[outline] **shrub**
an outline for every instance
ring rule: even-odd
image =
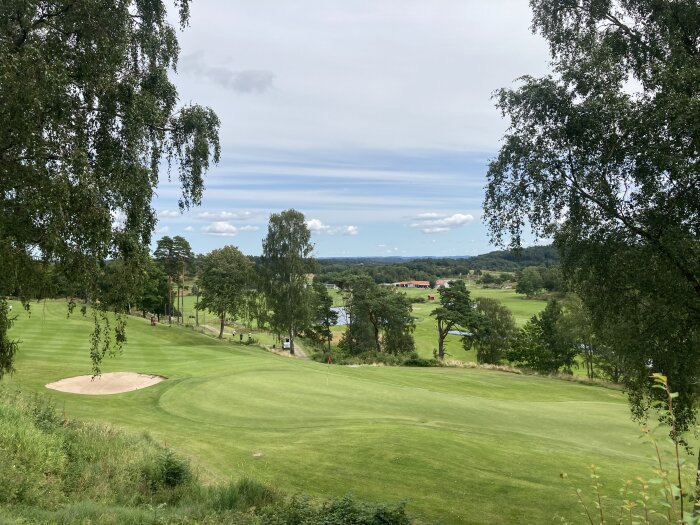
[[[349,495],[342,498],[332,500],[319,507],[314,505],[307,498],[294,498],[285,506],[274,508],[267,508],[262,514],[262,522],[271,525],[345,525],[349,524],[358,525],[408,525],[412,523],[411,517],[405,513],[405,502],[392,507],[381,505],[368,504],[356,501],[353,496]]]
[[[158,480],[162,486],[173,488],[183,484],[193,478],[188,460],[176,456],[172,449],[166,448],[161,453],[159,459],[159,473],[160,475]]]
[[[403,366],[420,367],[428,367],[439,366],[439,361],[436,359],[421,358],[418,354],[414,352],[408,358],[403,361]]]
[[[63,443],[60,436],[44,433],[36,426],[31,415],[26,413],[26,406],[19,405],[13,406],[3,403],[0,408],[0,505],[23,503],[31,505],[41,502],[52,507],[63,499],[61,494],[62,482],[61,475],[65,468],[67,459],[62,447]]]
[[[253,507],[260,508],[276,502],[279,498],[272,490],[256,481],[246,478],[236,482],[232,481],[226,484],[217,485],[210,488],[206,496],[212,508],[219,511],[242,510],[247,510]]]

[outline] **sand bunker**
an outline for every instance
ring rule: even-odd
[[[132,391],[148,387],[167,379],[163,376],[128,372],[114,372],[112,373],[105,373],[95,377],[89,375],[73,377],[60,380],[46,385],[45,387],[63,392],[90,395],[101,395],[114,394]]]

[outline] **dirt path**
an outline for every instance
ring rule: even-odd
[[[264,346],[267,350],[272,351],[280,355],[284,355],[295,358],[300,359],[309,359],[298,339],[295,343],[295,354],[292,356],[288,351],[279,349],[273,349],[269,347]],[[205,331],[215,335],[217,339],[221,328],[215,328],[208,325],[200,324],[199,328],[203,328]],[[226,330],[223,335],[226,336]],[[239,342],[238,339],[235,339],[236,342]]]
[[[295,352],[294,357],[295,357],[299,359],[308,359],[308,357],[299,341],[295,341]]]

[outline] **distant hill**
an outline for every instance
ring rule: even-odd
[[[377,263],[378,264],[389,264],[404,263],[417,260],[440,259],[469,259],[475,256],[463,255],[465,256],[379,256],[357,257],[321,257],[317,259],[320,261],[324,261],[332,263],[357,264]]]
[[[537,246],[525,248],[517,251],[495,251],[473,257],[468,261],[473,269],[511,271],[515,271],[528,266],[548,266],[559,263],[560,259],[559,253],[555,247],[551,245]]]
[[[319,259],[320,270],[317,277],[319,281],[340,283],[351,275],[368,274],[378,283],[392,282],[415,279],[420,280],[434,280],[444,277],[457,276],[473,270],[516,271],[528,266],[548,266],[559,262],[559,254],[553,246],[537,246],[515,251],[496,251],[477,256],[427,257],[340,257]]]

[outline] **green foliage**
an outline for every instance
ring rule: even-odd
[[[9,303],[4,298],[0,297],[0,380],[6,374],[14,372],[13,363],[15,354],[18,346],[18,342],[14,340],[10,340],[6,335],[12,327],[16,318],[11,312]]]
[[[166,274],[174,278],[178,275],[191,273],[194,267],[195,258],[190,245],[186,239],[180,236],[176,236],[172,238],[165,236],[157,241],[157,246],[154,252],[153,256],[155,260],[161,267]]]
[[[136,300],[135,305],[145,313],[148,312],[162,315],[168,313],[169,292],[167,275],[154,261],[149,259],[144,270],[144,280],[140,296]]]
[[[193,477],[190,469],[189,462],[185,459],[178,457],[172,449],[166,448],[161,453],[159,458],[157,471],[159,476],[153,480],[165,487],[172,488],[176,487],[185,483]]]
[[[273,311],[270,321],[271,327],[277,334],[289,337],[291,346],[290,353],[294,354],[294,337],[309,325],[311,300],[310,290],[307,286],[307,275],[315,270],[315,261],[311,256],[313,249],[310,233],[303,214],[295,210],[291,209],[270,216],[267,235],[263,242],[263,252],[259,262],[260,275],[268,306]]]
[[[519,245],[525,223],[541,236],[553,237],[562,257],[563,272],[573,290],[583,299],[606,346],[624,358],[633,411],[640,418],[656,397],[648,377],[647,364],[666,374],[679,393],[679,402],[673,405],[681,428],[690,428],[695,420],[696,381],[700,371],[700,187],[697,183],[700,145],[700,107],[697,103],[700,72],[697,43],[700,33],[700,5],[696,2],[659,2],[652,0],[629,2],[562,2],[558,0],[533,0],[534,29],[549,41],[554,73],[542,78],[523,77],[518,88],[499,90],[496,103],[511,124],[499,154],[490,164],[484,209],[489,228],[495,240],[509,239],[511,245]]]
[[[333,336],[331,327],[337,324],[338,318],[338,313],[332,309],[333,302],[326,286],[320,283],[314,283],[313,288],[312,317],[312,321],[309,333],[311,339],[321,343],[327,342],[329,353]]]
[[[279,511],[271,512],[264,515],[265,522],[271,525],[345,525],[349,524],[358,525],[411,525],[412,519],[406,514],[405,504],[401,503],[394,507],[372,505],[360,502],[350,495],[341,498],[332,500],[326,503],[320,508],[312,506],[308,500],[298,499],[292,500],[288,506]]]
[[[509,309],[501,304],[497,299],[480,297],[475,300],[476,310],[479,316],[478,320],[472,328],[472,336],[463,338],[464,347],[468,350],[476,348],[477,362],[481,363],[498,364],[501,360],[510,350],[517,331],[513,316]]]
[[[541,291],[544,285],[541,275],[537,267],[527,267],[522,272],[518,279],[516,287],[516,292],[525,295],[529,298],[531,298]]]
[[[198,282],[201,294],[201,298],[195,308],[201,310],[207,309],[217,314],[221,320],[219,338],[223,337],[224,321],[227,315],[234,318],[242,314],[246,307],[246,290],[252,279],[252,262],[236,247],[230,245],[223,248],[214,250],[200,259],[200,276]]]
[[[123,503],[136,504],[166,488],[170,489],[194,481],[188,463],[167,450],[161,449],[145,438],[137,438],[106,427],[63,420],[56,415],[55,408],[43,398],[31,397],[0,388],[0,475],[4,481],[0,489],[0,504],[10,505],[14,504],[39,505],[49,508],[79,498],[86,498],[105,503]]]
[[[211,507],[219,511],[227,511],[240,509],[261,508],[271,504],[278,503],[282,499],[280,495],[275,492],[268,487],[254,480],[248,478],[244,478],[238,481],[220,484],[212,487],[208,489],[207,498],[210,502]]]
[[[344,293],[347,314],[350,321],[339,345],[345,351],[351,354],[359,354],[367,352],[402,354],[414,352],[415,344],[412,335],[415,325],[411,313],[412,309],[411,302],[405,294],[398,292],[394,288],[379,286],[368,275],[361,275],[352,278],[345,284]]]
[[[474,310],[474,304],[464,282],[460,280],[452,280],[449,287],[441,286],[438,290],[440,297],[440,306],[433,311],[432,315],[436,318],[438,334],[438,357],[441,361],[444,360],[444,341],[450,331],[454,329],[459,329],[465,331],[472,332],[478,322],[478,317]]]
[[[527,266],[544,266],[558,263],[559,255],[553,246],[536,246],[514,251],[496,251],[474,257],[414,259],[390,257],[382,258],[327,258],[319,260],[320,266],[316,281],[324,283],[334,283],[340,286],[351,277],[363,274],[370,275],[377,284],[390,283],[407,280],[423,280],[433,282],[440,278],[449,277],[466,276],[478,270],[513,271],[520,270]]]
[[[179,47],[163,1],[88,2],[11,0],[0,3],[0,137],[0,258],[3,277],[0,283],[0,297],[15,295],[26,301],[44,294],[48,274],[61,281],[68,295],[88,297],[102,309],[124,310],[138,288],[143,263],[157,219],[150,204],[159,178],[159,164],[164,157],[176,169],[182,190],[181,209],[200,204],[203,188],[203,174],[219,157],[218,119],[211,109],[196,106],[178,107],[178,92],[168,76],[177,62]],[[126,277],[120,294],[107,294],[98,286],[104,260],[122,261]],[[181,27],[188,22],[188,0],[177,1]],[[0,341],[8,342],[7,323],[0,324]],[[92,335],[109,337],[104,327]],[[93,345],[92,356],[100,356]]]
[[[507,354],[508,360],[517,365],[533,369],[539,372],[548,373],[556,372],[562,369],[569,371],[574,364],[577,352],[573,340],[563,327],[563,312],[560,302],[550,299],[545,310],[531,319],[521,330],[517,335],[511,349]]]
[[[420,357],[417,353],[413,352],[401,363],[402,366],[419,367],[426,367],[439,366],[440,362],[436,358],[431,359]]]

